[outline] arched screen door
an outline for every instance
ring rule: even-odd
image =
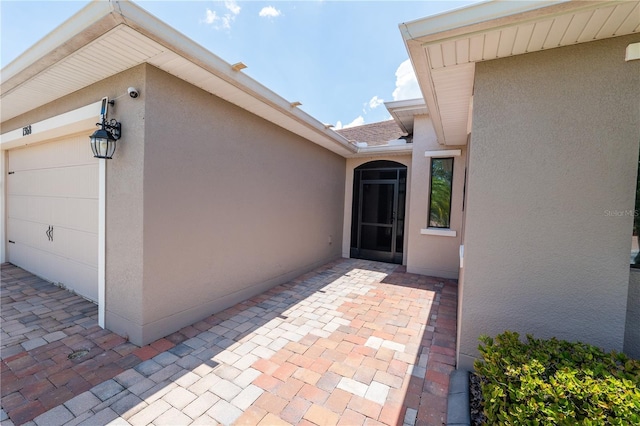
[[[407,168],[401,164],[389,161],[374,161],[363,165],[357,168],[354,173],[351,245],[351,257],[397,263],[402,263],[403,254],[404,224],[406,193],[406,180]]]

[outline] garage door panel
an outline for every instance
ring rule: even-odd
[[[9,164],[11,170],[18,171],[63,167],[78,165],[93,164],[95,161],[92,154],[87,134],[81,134],[62,139],[36,145],[30,145],[12,150],[12,157]]]
[[[27,241],[17,240],[24,244],[37,249],[50,252],[55,252],[53,245],[53,242],[49,240],[47,233],[49,226],[41,223],[30,222],[24,221],[28,229],[28,236]]]
[[[68,206],[69,200],[64,198],[57,197],[53,198],[54,197],[47,199],[51,205],[51,214],[50,223],[56,227],[60,226],[67,227],[72,223],[71,219],[68,216],[68,211],[70,210]]]
[[[28,191],[29,185],[29,179],[30,177],[23,173],[17,172],[8,175],[7,180],[8,189],[7,191],[8,195],[14,195],[18,194],[25,195],[29,195]],[[11,168],[7,169],[11,172],[12,170]]]
[[[97,268],[97,248],[98,240],[96,234],[66,228],[58,227],[53,230],[54,240],[51,246],[53,248],[52,253],[56,254],[67,259],[72,259],[76,261],[92,267]]]
[[[12,195],[7,196],[7,212],[8,218],[24,217],[22,218],[29,217],[29,197],[20,196]]]
[[[33,174],[37,183],[35,187],[34,196],[47,197],[52,197],[59,196],[63,192],[60,188],[64,185],[69,185],[72,181],[68,179],[64,180],[60,179],[61,174],[59,169],[44,169],[40,170],[29,171],[25,173]]]
[[[16,242],[15,246],[20,256],[20,260],[29,266],[28,271],[40,277],[50,280],[50,278],[45,268],[45,260],[43,257],[46,252],[27,245]],[[23,266],[16,262],[11,257],[11,262],[19,266]]]
[[[79,166],[68,168],[64,168],[60,169],[64,175],[63,181],[67,184],[57,190],[61,191],[56,195],[73,198],[98,198],[98,169],[97,165]]]
[[[64,227],[97,234],[98,230],[98,199],[54,199],[55,207],[53,210],[52,221],[55,225]]]
[[[7,251],[8,259],[13,263],[17,265],[22,265],[27,263],[28,256],[26,247],[21,244],[15,243],[7,243]],[[10,235],[9,240],[13,241]]]
[[[93,285],[98,280],[97,269],[90,267],[90,266],[67,259],[62,259],[57,262],[57,265],[62,268],[60,275],[61,278],[59,282],[66,287],[87,298],[93,301],[97,301],[97,286]]]
[[[31,221],[49,225],[52,223],[53,203],[54,200],[48,197],[42,197],[30,196],[27,197],[28,203],[28,210],[27,219]]]
[[[29,222],[23,220],[12,218],[7,219],[7,236],[8,240],[16,242],[26,243],[29,239]]]
[[[60,268],[60,258],[54,254],[49,252],[38,250],[34,250],[32,253],[34,263],[37,265],[38,271],[36,274],[46,279],[55,283],[60,283],[60,277],[58,269]]]
[[[98,229],[98,160],[93,158],[86,134],[8,151],[9,175],[7,181],[7,237],[16,243],[8,245],[9,261],[52,282],[61,283],[71,290],[93,300],[97,300]]]
[[[82,167],[85,178],[83,181],[82,195],[86,198],[90,198],[97,199],[99,196],[99,167],[96,161],[94,164]]]

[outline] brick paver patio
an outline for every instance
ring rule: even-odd
[[[457,285],[454,281],[409,274],[396,265],[342,258],[139,349],[113,333],[98,328],[92,313],[86,312],[92,323],[77,315],[40,321],[42,330],[26,331],[22,340],[16,333],[19,323],[30,329],[22,314],[45,317],[49,313],[43,308],[29,309],[29,305],[47,307],[48,295],[58,289],[10,265],[3,265],[2,302],[2,340],[11,339],[6,348],[21,346],[23,350],[7,349],[2,361],[2,424],[64,425],[128,424],[133,425],[233,424],[244,425],[321,425],[330,424],[353,425],[444,425],[449,372],[453,371],[456,329]],[[68,360],[70,352],[91,346],[85,357]],[[71,294],[55,303],[70,303]],[[47,368],[35,367],[43,362]],[[21,282],[27,286],[18,291]]]

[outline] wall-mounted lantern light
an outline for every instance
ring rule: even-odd
[[[95,158],[111,159],[116,149],[116,141],[121,137],[121,123],[117,122],[115,119],[107,120],[108,105],[114,105],[114,101],[109,101],[106,97],[102,99],[101,116],[102,118],[100,123],[96,123],[96,125],[101,127],[90,136],[90,143]]]

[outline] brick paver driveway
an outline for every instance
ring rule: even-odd
[[[4,404],[20,398],[28,399],[16,383],[29,375],[18,378],[22,364],[15,361],[47,353],[47,345],[57,344],[60,362],[68,362],[64,341],[75,336],[62,337],[57,341],[43,343],[38,347],[2,359],[3,396],[2,425],[32,421],[35,425],[98,424],[165,425],[210,424],[269,425],[291,424],[306,425],[342,424],[349,425],[397,424],[442,425],[445,421],[448,376],[454,367],[457,285],[454,281],[409,274],[395,265],[350,259],[341,259],[224,311],[142,348],[120,341],[112,342],[104,352],[127,347],[119,357],[113,355],[110,371],[88,389],[72,391],[45,412],[40,406],[37,416],[14,418]],[[69,387],[59,375],[55,384],[44,372],[34,382]],[[104,342],[108,332],[90,329],[95,337],[83,337]],[[73,362],[88,363],[103,355],[97,349],[92,358]],[[3,282],[3,307],[8,303]]]

